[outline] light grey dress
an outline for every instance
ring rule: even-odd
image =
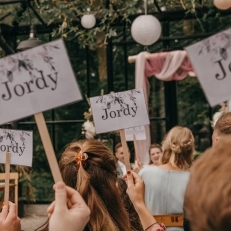
[[[145,183],[145,201],[146,205],[150,212],[154,215],[177,214],[183,214],[183,206],[184,196],[190,173],[187,171],[179,171],[167,170],[153,166],[148,166],[140,170],[139,174]],[[166,231],[183,231],[184,229],[180,227],[168,227]]]

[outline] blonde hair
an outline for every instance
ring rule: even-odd
[[[231,163],[231,151],[230,138],[221,141],[215,146],[205,151],[195,162],[195,163],[191,169],[191,173],[185,196],[184,208],[191,227],[193,231],[212,231],[216,230],[229,231],[231,230],[231,182],[230,183],[231,175],[230,169]]]
[[[160,163],[163,164],[169,163],[180,168],[180,169],[185,170],[189,169],[192,163],[194,150],[194,138],[192,133],[188,128],[179,126],[176,126],[170,130],[167,134],[162,144],[163,154],[160,159]]]
[[[91,211],[91,216],[89,222],[84,230],[88,231],[107,231],[111,230],[116,231],[125,231],[130,230],[130,225],[128,215],[124,207],[118,190],[116,187],[117,174],[115,157],[105,145],[99,141],[95,140],[80,140],[72,143],[66,148],[61,157],[60,164],[60,168],[63,179],[66,184],[71,187],[77,189],[84,199]],[[77,166],[76,155],[78,153],[86,153],[88,157],[86,160],[81,161],[79,166]]]
[[[227,135],[231,134],[231,112],[228,112],[224,114],[219,118],[214,127],[214,131],[215,130],[220,134]]]

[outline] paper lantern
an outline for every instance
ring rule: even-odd
[[[161,34],[161,25],[158,19],[155,17],[151,15],[142,15],[138,17],[137,17],[132,24],[131,31],[132,36],[135,41],[140,44],[145,45],[150,45],[156,42],[159,38]]]
[[[216,8],[223,10],[226,10],[230,8],[231,6],[231,1],[229,0],[214,0],[214,4]]]
[[[84,28],[89,29],[93,28],[94,27],[96,23],[96,19],[94,15],[92,14],[85,14],[87,15],[83,15],[81,19],[81,23]]]

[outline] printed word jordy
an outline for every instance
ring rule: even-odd
[[[113,110],[109,111],[109,109],[103,109],[104,111],[104,115],[102,115],[102,119],[105,120],[107,120],[109,117],[112,118],[127,116],[130,116],[135,117],[137,112],[138,107],[137,106],[135,107],[129,107],[129,105],[127,105],[127,108],[122,109],[118,110],[114,110],[113,112]]]
[[[14,84],[13,80],[11,83],[9,80],[1,83],[4,86],[5,90],[1,96],[3,100],[7,101],[11,99],[13,96],[14,95],[20,97],[26,94],[30,94],[37,90],[37,89],[42,90],[46,88],[50,88],[53,92],[57,87],[58,72],[44,76],[43,71],[38,71],[40,75],[41,76],[37,77],[33,80],[22,82],[24,83],[14,85]]]
[[[21,147],[17,145],[19,144],[17,142],[16,145],[0,145],[0,149],[2,152],[6,152],[15,153],[19,155],[19,156],[23,156],[22,155],[25,149],[25,147]]]

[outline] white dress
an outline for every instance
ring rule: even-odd
[[[159,168],[155,166],[149,166],[142,169],[139,173],[140,177],[144,180],[145,186],[145,201],[146,205],[149,210],[153,215],[176,214],[183,214],[183,205],[185,192],[188,182],[190,174],[189,171],[176,171]],[[166,231],[183,231],[184,229],[180,227],[168,227]]]

